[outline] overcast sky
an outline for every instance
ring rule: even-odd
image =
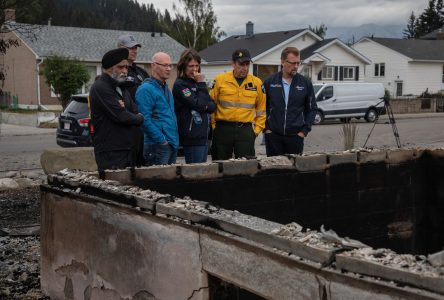
[[[212,0],[214,11],[218,19],[218,25],[230,35],[244,33],[247,21],[254,22],[254,32],[264,32],[295,29],[308,27],[308,25],[317,26],[323,23],[328,27],[352,27],[372,23],[380,25],[406,25],[411,12],[413,11],[417,17],[427,6],[429,0],[333,0],[329,1],[325,0],[227,0]],[[173,0],[138,0],[139,3],[153,3],[154,7],[163,11],[167,8],[172,14],[172,6]]]

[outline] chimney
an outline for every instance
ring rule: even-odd
[[[444,36],[443,29],[441,28],[437,30],[436,35],[436,40],[443,40],[444,38]]]
[[[248,38],[253,37],[254,33],[254,24],[250,21],[249,20],[246,24],[246,37]]]
[[[5,22],[13,22],[17,21],[15,19],[15,9],[4,9]]]

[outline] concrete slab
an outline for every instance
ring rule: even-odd
[[[344,152],[342,153],[337,153],[329,154],[328,157],[328,161],[330,166],[332,166],[344,164],[356,164],[357,162],[357,152]]]
[[[327,155],[325,154],[312,154],[314,155],[300,156],[294,156],[295,164],[296,169],[301,172],[306,172],[321,171],[325,170],[328,166],[327,165]]]
[[[248,175],[252,176],[256,174],[258,170],[259,165],[258,160],[227,160],[225,161],[216,161],[218,164],[222,166],[223,177],[224,176],[229,176]]]
[[[414,153],[414,149],[401,149],[397,150],[391,150],[387,151],[387,163],[392,164],[398,164],[402,163],[415,159]]]
[[[385,162],[387,158],[387,152],[385,151],[380,151],[376,150],[370,152],[360,151],[358,155],[358,159],[359,163],[364,164]]]
[[[194,164],[184,165],[178,166],[179,173],[181,177],[188,180],[209,179],[217,178],[221,176],[219,173],[219,165],[216,163],[203,163],[201,164]]]
[[[271,157],[266,157],[259,159],[259,169],[262,170],[283,169],[294,169],[294,165],[292,160],[285,156],[275,156]]]
[[[52,174],[56,173],[61,170],[66,169],[76,170],[91,171],[97,171],[97,166],[95,160],[93,147],[79,147],[77,148],[64,148],[46,149],[42,154],[40,159],[41,165],[43,169],[46,174]]]
[[[132,180],[131,177],[131,173],[129,168],[125,169],[119,170],[106,170],[105,173],[105,180],[112,180],[117,181],[123,184],[131,184]]]
[[[155,166],[136,168],[135,171],[135,179],[153,179],[172,180],[176,178],[177,176],[177,166],[175,165],[166,165],[164,166]]]

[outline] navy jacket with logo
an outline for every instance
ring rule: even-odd
[[[299,131],[307,135],[310,130],[316,115],[317,110],[317,106],[312,83],[302,75],[296,74],[293,78],[290,87],[287,107],[286,107],[284,90],[282,84],[282,72],[274,73],[264,81],[263,88],[266,95],[266,115],[267,113],[265,128],[270,130],[274,133],[280,135],[296,135]]]
[[[197,82],[190,78],[184,78],[178,77],[175,82],[173,88],[173,93],[175,105],[175,110],[178,122],[180,145],[185,146],[193,146],[206,145],[208,141],[209,130],[210,130],[209,114],[213,112],[216,108],[216,104],[210,97],[207,88],[206,83],[202,82]],[[200,115],[201,123],[197,124],[193,121],[192,110]]]

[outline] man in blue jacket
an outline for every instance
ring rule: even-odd
[[[312,82],[296,72],[300,64],[300,54],[298,49],[294,47],[286,47],[281,54],[281,60],[282,70],[270,76],[264,81],[263,88],[266,95],[266,122],[264,132],[267,156],[273,156],[285,154],[303,154],[304,139],[311,129],[317,111],[317,107]]]
[[[177,151],[179,143],[178,138],[178,131],[176,117],[174,109],[174,99],[165,81],[170,77],[172,67],[171,58],[167,53],[159,52],[152,57],[152,77],[145,80],[137,90],[136,95],[136,101],[139,111],[144,115],[144,122],[142,127],[144,132],[144,156],[148,165],[153,165],[174,164],[176,161]]]

